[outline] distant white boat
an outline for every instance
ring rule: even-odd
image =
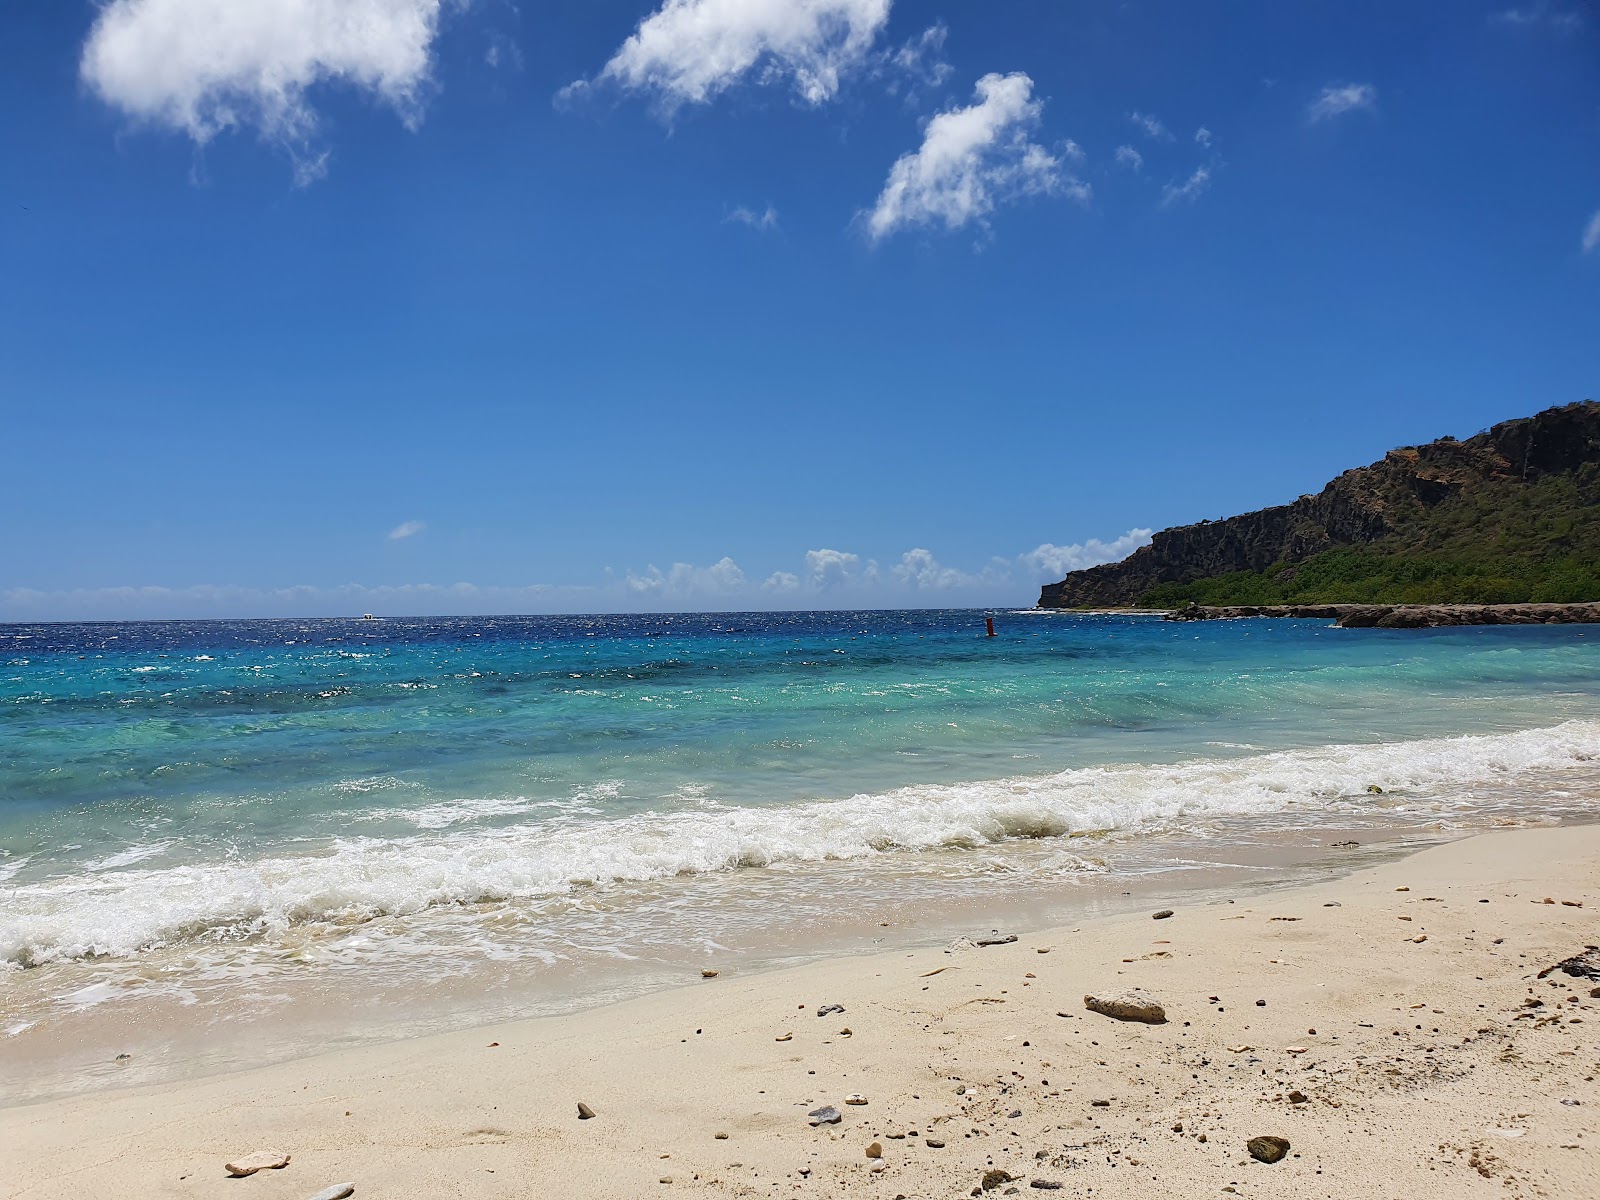
[[[364,621],[376,621],[382,619],[370,613],[364,613],[360,619]]]

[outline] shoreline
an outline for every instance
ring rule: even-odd
[[[1594,943],[1600,891],[1600,824],[1482,834],[1312,886],[1214,898],[1152,925],[1149,913],[1096,918],[986,948],[889,950],[748,975],[733,974],[599,1008],[327,1054],[183,1082],[102,1092],[0,1110],[0,1196],[213,1196],[227,1156],[278,1145],[295,1159],[240,1186],[261,1197],[300,1196],[351,1178],[361,1194],[486,1196],[691,1194],[738,1196],[838,1191],[885,1197],[962,1194],[997,1169],[1020,1181],[1062,1182],[1065,1195],[1135,1195],[1152,1183],[1249,1192],[1268,1180],[1274,1195],[1327,1195],[1381,1175],[1412,1195],[1591,1195],[1600,1098],[1591,1035],[1571,1022],[1600,1021],[1587,981],[1532,975]],[[1084,1011],[1085,991],[1146,986],[1167,1004],[1167,1025],[1131,1025]],[[1292,1157],[1270,1167],[1249,1160],[1243,1141],[1260,1133],[1288,1137]],[[808,1126],[806,1112],[826,1103],[844,1114],[839,1125]],[[845,1011],[819,1019],[816,1007],[834,1002]],[[578,1100],[599,1114],[579,1123]]]

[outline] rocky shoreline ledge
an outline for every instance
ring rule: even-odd
[[[1499,604],[1445,604],[1397,605],[1365,604],[1204,606],[1193,603],[1168,613],[1164,619],[1171,621],[1217,620],[1256,617],[1333,619],[1337,627],[1407,629],[1459,626],[1600,623],[1600,602],[1566,604],[1546,603]]]

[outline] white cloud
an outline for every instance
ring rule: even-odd
[[[807,584],[816,588],[826,588],[848,580],[861,560],[857,554],[824,548],[808,551],[805,556]]]
[[[1111,542],[1095,539],[1064,546],[1045,543],[1019,557],[1018,561],[1031,581],[1037,583],[1057,581],[1068,573],[1104,563],[1120,561],[1137,549],[1150,542],[1152,531],[1148,529],[1133,529]]]
[[[1196,169],[1188,179],[1181,184],[1169,183],[1163,188],[1162,205],[1169,206],[1184,201],[1193,201],[1209,188],[1211,174],[1209,168],[1203,165]]]
[[[799,577],[793,573],[781,571],[777,571],[770,575],[762,584],[763,590],[779,593],[788,593],[798,591],[801,585]]]
[[[1591,218],[1586,227],[1582,239],[1582,249],[1585,254],[1600,249],[1600,210],[1597,210]]]
[[[760,83],[790,83],[806,103],[819,104],[833,98],[845,76],[867,64],[874,44],[887,22],[892,0],[669,0],[643,20],[601,71],[596,81],[653,95],[668,113],[687,103],[705,103],[753,73]],[[569,96],[588,87],[582,80],[563,91]]]
[[[651,564],[643,574],[626,573],[625,585],[630,593],[691,599],[695,597],[721,595],[739,591],[745,583],[744,571],[730,558],[726,556],[707,568],[684,563],[674,563],[666,573]]]
[[[770,204],[761,212],[742,206],[736,207],[724,218],[724,222],[742,224],[761,232],[767,232],[777,229],[779,224],[777,210]]]
[[[1329,119],[1351,111],[1372,111],[1376,109],[1377,91],[1373,85],[1364,83],[1350,83],[1325,86],[1318,97],[1308,108],[1309,119],[1313,122]]]
[[[1129,120],[1143,131],[1148,137],[1158,140],[1172,141],[1174,137],[1161,120],[1153,115],[1135,111],[1129,114]]]
[[[981,225],[998,204],[1031,195],[1065,193],[1085,203],[1089,197],[1089,186],[1067,174],[1062,160],[1028,138],[1040,117],[1042,102],[1031,99],[1032,81],[1025,73],[990,74],[977,81],[975,104],[941,112],[927,122],[921,147],[897,160],[873,209],[862,216],[867,234],[874,242],[907,227],[940,225],[951,231],[975,221]]]
[[[933,87],[942,86],[954,69],[943,57],[942,53],[949,29],[941,22],[936,22],[920,35],[910,39],[886,56],[886,64],[903,77],[910,79],[914,85]]]
[[[426,525],[423,521],[411,520],[402,523],[393,528],[387,535],[389,540],[402,540],[410,538],[426,529]]]
[[[178,130],[203,146],[222,130],[247,126],[291,152],[301,184],[325,172],[326,156],[308,145],[318,123],[307,94],[315,85],[338,82],[369,93],[392,107],[409,127],[418,123],[431,72],[431,47],[437,31],[442,0],[109,0],[99,11],[81,54],[80,73],[86,84],[105,101],[142,123]]]
[[[1144,161],[1143,155],[1135,148],[1129,145],[1120,145],[1115,149],[1114,158],[1116,163],[1128,167],[1136,172],[1142,169]]]
[[[1522,7],[1515,7],[1493,14],[1491,18],[1494,22],[1521,27],[1547,27],[1562,33],[1571,33],[1582,27],[1584,22],[1579,12],[1554,5],[1547,0],[1536,0],[1532,4]]]
[[[1096,539],[1064,547],[1047,543],[1013,558],[995,556],[973,571],[947,566],[922,546],[903,552],[886,571],[857,553],[827,548],[806,552],[802,571],[776,570],[757,583],[729,556],[707,566],[678,562],[665,571],[653,565],[642,571],[610,572],[599,585],[483,585],[471,583],[368,586],[357,584],[263,588],[228,586],[83,588],[53,591],[25,588],[0,589],[0,620],[127,619],[171,617],[301,616],[373,613],[384,615],[723,610],[820,607],[974,606],[1033,604],[1038,584],[1057,580],[1070,571],[1120,559],[1149,541],[1150,530],[1135,529],[1109,542]]]
[[[1208,128],[1202,126],[1198,128],[1194,136],[1195,142],[1204,147],[1209,147],[1214,137]]]

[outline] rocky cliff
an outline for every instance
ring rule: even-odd
[[[1503,423],[1466,440],[1446,438],[1424,445],[1391,450],[1381,461],[1343,473],[1318,492],[1287,504],[1216,521],[1166,529],[1124,561],[1079,571],[1042,588],[1039,607],[1065,608],[1132,605],[1161,585],[1180,584],[1243,572],[1281,571],[1339,547],[1378,546],[1394,553],[1425,546],[1436,529],[1454,520],[1457,527],[1466,508],[1461,499],[1479,493],[1493,497],[1489,510],[1502,503],[1516,504],[1515,493],[1554,476],[1574,477],[1584,488],[1579,510],[1590,507],[1600,459],[1600,402],[1583,401]]]

